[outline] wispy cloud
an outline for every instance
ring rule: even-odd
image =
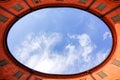
[[[49,34],[45,33],[42,33],[38,35],[34,34],[28,35],[24,41],[22,42],[21,46],[18,46],[14,53],[15,57],[22,63],[23,63],[27,66],[36,70],[39,71],[47,73],[60,74],[71,74],[73,73],[85,71],[85,70],[90,68],[94,65],[92,63],[90,54],[92,53],[96,46],[91,40],[91,39],[89,35],[84,33],[85,34],[77,35],[78,34],[72,35],[68,34],[68,38],[76,40],[78,43],[78,45],[76,45],[73,43],[69,43],[65,46],[63,51],[62,52],[56,51],[52,48],[56,47],[54,46],[60,43],[63,39],[62,35],[59,33],[53,33]],[[99,55],[96,56],[99,57]]]
[[[110,32],[105,32],[103,35],[103,40],[107,40],[105,39],[110,38],[112,37]]]

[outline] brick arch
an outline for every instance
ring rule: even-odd
[[[120,40],[119,42],[120,36],[120,4],[119,2],[115,2],[108,0],[0,0],[0,42],[0,80],[59,80],[100,80],[104,79],[105,80],[120,80],[120,75],[117,73],[120,73]],[[7,47],[6,43],[6,39],[7,33],[11,27],[13,23],[19,19],[23,16],[35,10],[48,7],[59,7],[57,6],[61,7],[65,7],[63,6],[69,7],[73,7],[85,10],[86,11],[88,11],[97,16],[107,24],[112,32],[113,40],[113,47],[111,51],[111,53],[105,61],[96,67],[88,71],[82,73],[71,75],[58,75],[46,74],[35,71],[26,67],[14,59],[11,55]]]

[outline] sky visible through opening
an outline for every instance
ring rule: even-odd
[[[112,36],[110,31],[106,24],[97,17],[92,14],[82,10],[74,8],[67,8],[64,7],[60,8],[46,8],[35,11],[23,17],[15,23],[9,31],[7,41],[8,47],[12,55],[21,63],[28,67],[33,69],[44,73],[55,74],[74,74],[86,71],[98,65],[106,59],[110,52],[112,47]]]

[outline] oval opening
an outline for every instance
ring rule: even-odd
[[[79,9],[66,7],[62,7],[60,8],[46,8],[35,11],[28,14],[23,17],[16,22],[11,28],[8,34],[7,39],[7,44],[10,51],[13,57],[18,61],[29,68],[30,68],[37,71],[50,74],[61,74],[65,75],[74,74],[80,73],[91,69],[97,66],[103,62],[108,56],[109,55],[112,48],[112,35],[110,30],[106,24],[104,22],[94,15],[88,12]]]

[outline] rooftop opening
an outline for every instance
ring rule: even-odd
[[[104,61],[110,53],[110,52],[112,48],[112,35],[110,30],[106,24],[100,19],[94,15],[88,12],[79,9],[66,7],[61,7],[55,8],[57,7],[53,8],[46,8],[37,10],[26,15],[17,21],[11,28],[8,34],[7,40],[7,44],[10,51],[13,56],[21,63],[29,68],[33,69],[40,72],[51,74],[64,74],[66,75],[80,73],[91,69],[95,67]]]

